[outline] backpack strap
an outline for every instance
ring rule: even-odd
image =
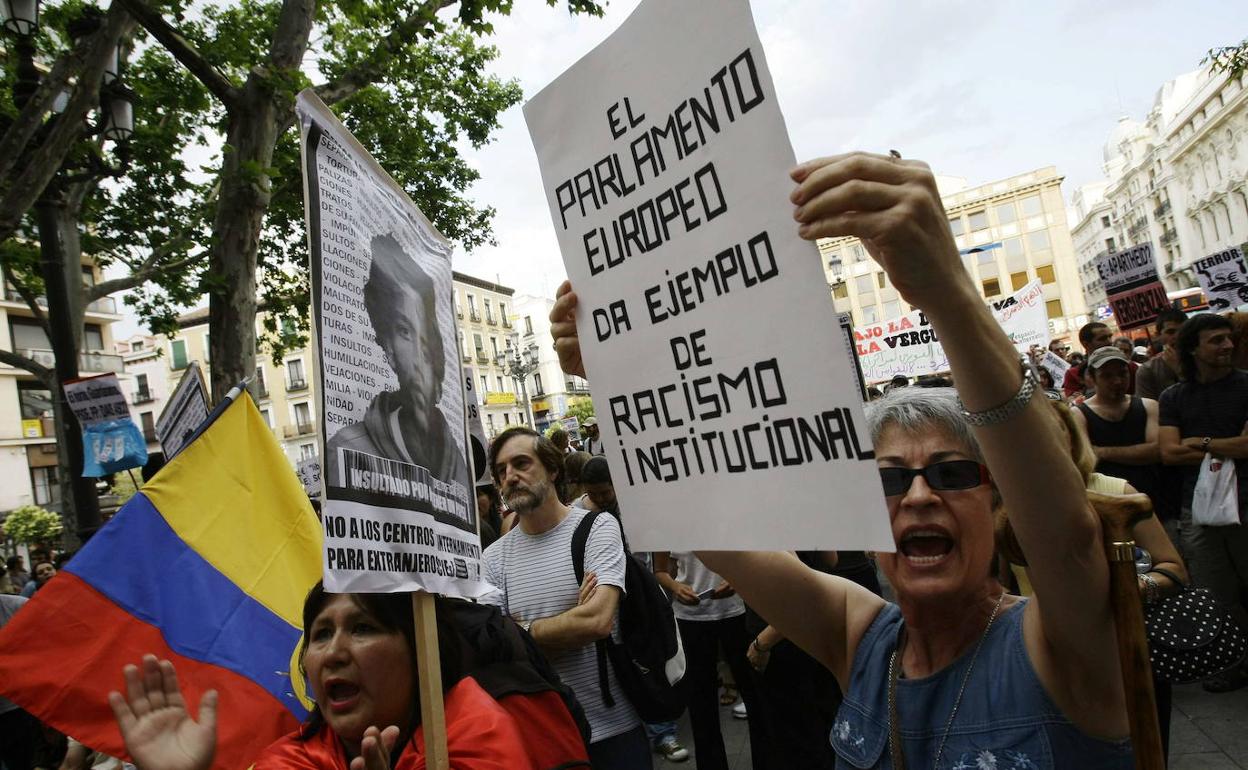
[[[604,511],[594,511],[586,514],[578,524],[573,534],[571,545],[571,551],[574,573],[578,587],[583,583],[584,575],[585,550],[590,532],[597,518]],[[615,701],[610,692],[607,667],[608,663],[605,645],[607,640],[598,640],[595,644],[597,656],[598,680],[604,704],[609,708],[615,706]]]

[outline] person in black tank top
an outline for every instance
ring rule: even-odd
[[[1082,422],[1097,456],[1096,472],[1126,480],[1139,491],[1148,495],[1159,512],[1158,487],[1159,450],[1158,435],[1158,406],[1156,401],[1136,397],[1129,394],[1129,372],[1125,355],[1115,347],[1096,350],[1088,361],[1089,376],[1096,386],[1095,395],[1079,405],[1073,415]]]

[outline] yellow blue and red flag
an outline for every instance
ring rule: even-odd
[[[249,396],[244,395],[223,409],[194,441],[148,483],[0,630],[0,692],[46,723],[93,748],[120,757],[125,751],[106,698],[109,690],[123,690],[121,668],[150,652],[174,662],[188,703],[197,704],[204,690],[220,692],[217,767],[245,768],[271,742],[296,728],[311,707],[297,663],[303,598],[321,573],[321,531],[299,480]]]

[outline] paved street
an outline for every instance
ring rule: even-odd
[[[1197,685],[1175,688],[1171,739],[1171,757],[1170,770],[1248,770],[1248,688],[1232,693],[1213,695],[1206,693]],[[721,721],[731,770],[751,770],[747,722],[732,719],[728,706],[721,709]],[[696,755],[683,764],[668,763],[656,756],[655,763],[656,770],[679,767],[696,768]],[[681,722],[680,739],[694,754],[687,716]]]

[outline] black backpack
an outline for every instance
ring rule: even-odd
[[[670,602],[653,573],[632,554],[625,541],[625,589],[618,610],[621,641],[617,642],[610,636],[596,642],[600,691],[605,705],[612,708],[615,704],[608,685],[607,664],[609,660],[621,688],[643,721],[649,723],[675,720],[684,712],[685,702],[681,689],[677,686],[684,673],[684,655]],[[608,511],[586,513],[574,532],[571,545],[574,572],[578,586],[583,582],[585,550],[591,529],[598,516]]]

